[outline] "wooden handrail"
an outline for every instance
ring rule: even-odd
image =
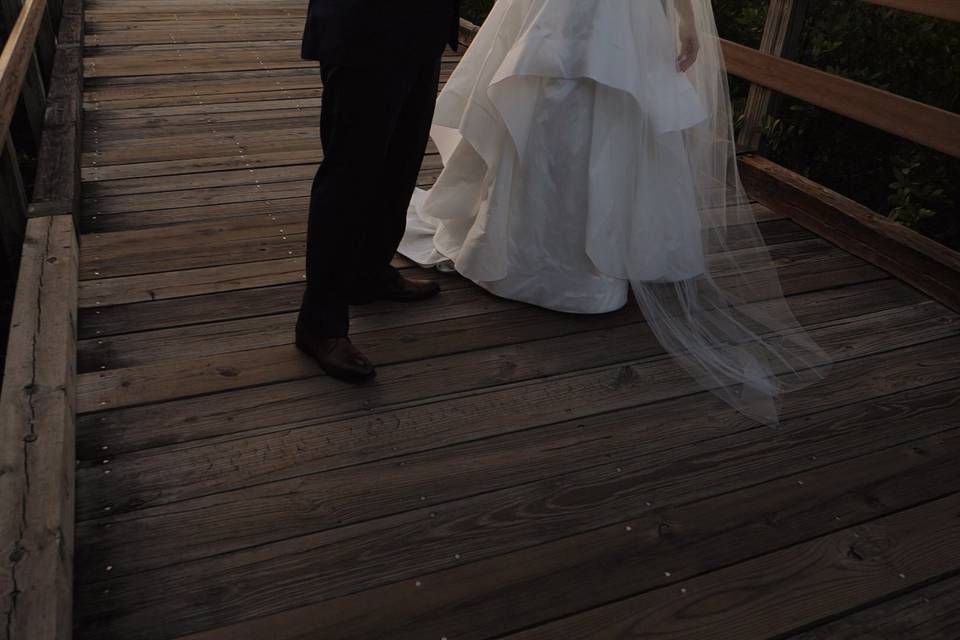
[[[61,16],[37,161],[33,202],[26,224],[0,400],[0,609],[5,613],[0,635],[4,640],[68,640],[72,635],[76,353],[78,265],[78,239],[73,215],[79,211],[82,66],[83,0],[54,1]],[[29,0],[23,6],[4,53],[0,76],[3,88],[2,135],[9,140],[9,117],[16,105],[26,65],[33,58],[33,43],[45,6],[44,0]]]
[[[46,0],[26,0],[0,55],[0,146],[4,143],[9,133],[9,129],[32,56],[46,7]]]
[[[872,4],[900,10],[953,21],[960,21],[960,3],[956,0],[863,0]]]
[[[71,635],[73,522],[73,489],[75,448],[76,320],[77,314],[78,246],[71,216],[48,216],[28,221],[10,333],[0,405],[0,556],[0,608],[6,617],[0,635],[6,640],[68,640]]]
[[[947,111],[851,80],[761,52],[723,39],[722,43],[728,71],[732,74],[773,90],[780,92],[953,156],[960,157],[960,115]]]

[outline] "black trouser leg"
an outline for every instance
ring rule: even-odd
[[[385,169],[380,178],[384,198],[382,223],[372,230],[377,235],[366,247],[372,252],[365,263],[376,270],[368,276],[373,280],[397,277],[396,271],[390,264],[403,238],[406,228],[407,214],[423,161],[435,109],[439,80],[441,58],[437,57],[434,64],[424,66],[416,78],[402,109],[396,130],[391,138],[386,158]]]
[[[321,130],[324,158],[316,174],[311,193],[306,262],[307,289],[299,320],[318,335],[345,336],[349,328],[348,306],[351,299],[363,298],[377,282],[394,275],[389,265],[404,230],[407,205],[416,181],[417,171],[425,147],[436,94],[438,59],[420,57],[409,60],[386,60],[383,67],[326,65],[321,70],[324,83]]]

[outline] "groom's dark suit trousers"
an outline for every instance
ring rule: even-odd
[[[320,61],[323,90],[320,133],[324,157],[313,182],[309,214],[306,265],[307,286],[299,321],[315,335],[330,337],[347,335],[349,328],[349,305],[376,299],[378,290],[399,274],[390,264],[405,231],[407,211],[428,139],[437,94],[442,50],[446,43],[456,46],[459,0],[417,0],[409,3],[398,0],[310,0],[302,51],[303,57]]]
[[[379,66],[348,66],[322,63],[321,72],[324,88],[320,131],[324,157],[313,181],[309,214],[306,269],[307,287],[300,319],[321,336],[346,336],[349,329],[349,304],[367,302],[384,283],[398,276],[390,264],[405,231],[407,209],[415,187],[429,134],[439,82],[440,56],[423,53]]]

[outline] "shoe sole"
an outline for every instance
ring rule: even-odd
[[[322,364],[318,364],[327,375],[340,381],[355,384],[362,384],[370,381],[376,378],[376,369],[367,374],[359,374],[347,373],[335,368],[326,367]]]
[[[417,302],[431,299],[440,295],[441,291],[439,288],[434,291],[425,294],[405,296],[401,295],[382,295],[365,298],[361,298],[349,301],[350,306],[361,306],[381,301],[405,303],[410,302]]]

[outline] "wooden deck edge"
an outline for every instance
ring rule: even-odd
[[[0,402],[0,635],[6,640],[63,640],[71,637],[73,584],[76,348],[78,267],[78,243],[72,216],[46,216],[28,220],[10,331],[4,381]]]
[[[883,269],[955,311],[960,312],[960,253],[890,220],[864,206],[761,156],[747,155],[739,158],[741,179],[750,196],[775,211],[787,215],[796,222],[845,250]]]
[[[0,639],[5,640],[64,640],[72,637],[77,326],[79,263],[77,218],[80,208],[80,161],[83,12],[83,0],[65,0],[50,83],[33,199],[28,217],[13,308],[0,407]]]

